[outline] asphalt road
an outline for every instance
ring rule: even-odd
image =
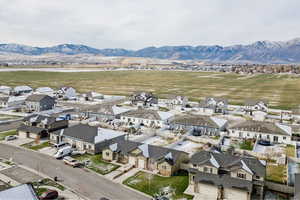
[[[143,195],[128,189],[121,185],[108,180],[93,173],[79,168],[74,168],[64,165],[62,161],[58,160],[46,155],[12,146],[4,144],[0,144],[0,157],[8,159],[12,157],[14,162],[36,170],[51,177],[57,176],[63,180],[63,184],[71,188],[83,196],[88,198],[92,200],[99,200],[102,196],[112,200],[143,200],[150,199]]]
[[[14,121],[16,122],[11,122],[0,124],[0,132],[6,131],[14,129],[16,129],[20,126],[21,122],[22,121]]]

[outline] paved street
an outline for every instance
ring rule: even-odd
[[[97,200],[103,197],[108,198],[112,200],[143,200],[150,199],[145,196],[128,189],[121,185],[110,181],[91,172],[89,172],[83,169],[74,168],[64,165],[62,161],[57,160],[49,156],[19,148],[11,146],[4,144],[0,144],[0,157],[8,159],[13,157],[13,161],[17,163],[34,169],[38,171],[51,177],[57,176],[63,179],[63,184],[71,188],[79,193],[84,196],[92,200]]]
[[[20,126],[21,122],[22,121],[15,121],[17,122],[12,122],[1,124],[0,125],[0,132],[6,131],[14,129],[16,129]]]

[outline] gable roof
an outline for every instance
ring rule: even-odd
[[[49,125],[57,121],[61,121],[61,120],[54,117],[52,117],[44,115],[43,115],[36,114],[32,115],[24,117],[23,121],[25,122],[27,121],[32,123],[33,122],[40,123],[44,123],[45,125]]]
[[[16,200],[20,199],[25,200],[39,200],[39,199],[32,185],[30,184],[22,184],[8,189],[0,192],[0,200]]]
[[[178,116],[173,119],[170,123],[173,124],[178,124],[186,126],[206,126],[215,128],[219,128],[223,126],[223,125],[227,123],[227,121],[225,120],[213,117],[198,115],[181,115],[183,116]]]
[[[276,123],[266,122],[250,120],[248,120],[246,121],[235,125],[230,128],[233,129],[240,129],[248,131],[258,132],[263,133],[267,133],[281,135],[291,136],[292,132],[292,131],[291,127],[282,124]]]
[[[199,104],[200,107],[211,108],[212,108],[216,107],[218,103],[223,102],[225,106],[226,105],[228,104],[228,100],[224,98],[220,97],[206,97],[205,100],[201,101]],[[215,101],[215,104],[212,104],[211,101]]]
[[[228,154],[222,153],[218,153],[206,151],[200,151],[200,152],[193,154],[190,160],[191,164],[202,165],[206,165],[218,168],[228,169],[226,170],[242,169],[248,172],[248,173],[257,175],[261,177],[265,177],[265,167],[258,159],[250,157],[235,156]]]
[[[105,105],[99,105],[91,107],[87,109],[86,108],[87,112],[89,112],[98,113],[108,115],[114,115],[112,116],[118,115],[125,112],[129,111],[130,109],[119,107],[115,105],[107,104],[103,104]]]
[[[139,108],[135,110],[132,110],[125,112],[120,115],[128,117],[140,118],[152,120],[163,120],[163,121],[168,119],[172,117],[174,115],[168,112],[164,112],[148,109]]]
[[[32,88],[28,86],[16,86],[14,89],[15,92],[26,91],[32,91]]]
[[[257,104],[263,102],[261,103],[265,104],[267,107],[268,101],[264,100],[251,99],[248,99],[246,100],[245,101],[245,105],[248,106],[253,106]]]
[[[43,93],[50,93],[55,91],[51,88],[49,87],[48,87],[40,87],[36,89],[36,92]]]
[[[29,96],[28,96],[25,101],[35,102],[39,102],[43,100],[47,100],[48,102],[50,101],[54,101],[54,98],[47,95],[39,94],[34,94]]]

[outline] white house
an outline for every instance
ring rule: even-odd
[[[8,97],[0,97],[0,107],[8,107],[20,105],[24,104],[26,97],[22,96],[12,96]]]
[[[259,111],[268,112],[268,105],[267,101],[263,100],[255,100],[249,99],[251,100],[247,100],[245,101],[244,110],[247,112],[253,113],[251,112],[255,111]]]
[[[53,97],[54,95],[54,90],[52,88],[48,87],[40,87],[38,88],[34,91],[38,94],[43,94]]]
[[[162,127],[170,118],[174,116],[173,114],[169,112],[165,112],[147,109],[139,108],[136,110],[132,110],[120,114],[120,118],[122,122],[128,123],[132,125],[144,125],[150,127]]]
[[[214,113],[226,113],[228,105],[228,101],[227,100],[223,98],[213,97],[207,97],[205,100],[200,102],[199,105],[199,109],[200,113],[207,114],[207,115],[211,115]]]
[[[7,94],[7,95],[10,94],[11,90],[12,90],[12,88],[7,86],[0,86],[0,93]]]
[[[166,99],[159,99],[158,102],[160,104],[166,105],[168,107],[173,109],[174,108],[177,106],[184,107],[188,104],[188,98],[185,96],[177,96],[173,95]]]
[[[277,123],[265,122],[249,120],[247,121],[246,121],[228,128],[228,135],[232,137],[243,138],[253,138],[265,140],[269,141],[273,143],[279,143],[290,144],[291,142],[292,132],[292,128],[286,125],[281,124]]]
[[[17,86],[14,88],[14,92],[17,94],[27,94],[32,92],[33,90],[31,87],[27,86],[23,85],[25,86]]]

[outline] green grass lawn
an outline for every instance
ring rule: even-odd
[[[188,199],[192,199],[193,197],[189,195],[183,194],[183,193],[186,189],[188,186],[189,182],[188,173],[184,171],[180,171],[178,174],[170,177],[164,177],[144,172],[139,172],[133,176],[127,179],[122,183],[132,188],[147,194],[151,196],[153,196],[157,195],[166,190],[171,191],[172,200],[173,199],[181,199],[185,198]]]
[[[287,171],[287,169],[285,165],[269,165],[268,163],[266,170],[266,180],[279,183],[285,184],[287,179],[286,175]]]
[[[17,135],[17,130],[9,130],[11,131],[0,132],[0,140],[4,140],[6,136],[13,135]]]
[[[45,179],[44,180],[43,178],[42,183],[33,182],[33,184],[32,182],[33,186],[37,187],[38,185],[39,187],[46,186],[50,186],[55,187],[62,191],[64,191],[66,188],[62,185],[61,185],[58,183],[48,178]]]
[[[74,158],[80,161],[85,161],[89,160],[91,161],[90,165],[86,166],[87,168],[92,170],[100,174],[104,175],[109,173],[115,170],[121,166],[117,165],[116,165],[102,160],[102,156],[99,154],[95,155],[85,154],[84,155],[80,155],[72,156]]]
[[[293,108],[299,105],[300,93],[300,77],[296,75],[268,74],[259,74],[252,76],[243,75],[231,73],[205,72],[187,72],[165,71],[117,71],[95,72],[76,72],[72,73],[54,72],[31,72],[20,71],[16,72],[0,72],[0,76],[1,84],[13,86],[25,84],[35,88],[42,86],[47,86],[55,88],[59,88],[63,85],[69,85],[75,88],[80,92],[84,92],[93,90],[105,94],[128,95],[135,91],[150,91],[162,98],[170,94],[184,95],[193,100],[198,100],[203,99],[207,96],[221,96],[229,99],[230,103],[243,104],[245,99],[254,98],[254,99],[261,98],[269,101],[271,107],[282,108]]]
[[[252,151],[253,149],[253,145],[254,145],[252,140],[244,140],[240,145],[240,149]]]
[[[49,141],[45,142],[39,144],[35,144],[35,142],[31,142],[26,144],[20,145],[23,147],[37,151],[46,147],[50,147],[51,145]]]

